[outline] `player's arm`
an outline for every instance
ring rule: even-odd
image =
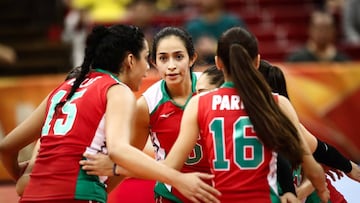
[[[152,146],[146,145],[149,140],[148,138],[149,132],[149,119],[148,107],[144,97],[140,97],[136,102],[135,117],[135,125],[131,132],[130,139],[130,144],[139,149],[147,150],[146,153],[151,155]],[[112,162],[110,158],[103,154],[98,153],[93,155],[89,154],[83,154],[87,159],[82,160],[79,162],[81,166],[82,164],[82,169],[86,171],[88,175],[109,176],[109,177],[114,176],[113,168],[114,162]],[[122,169],[122,173],[126,173],[124,169]],[[111,185],[111,183],[108,184]]]
[[[139,149],[147,150],[146,153],[150,155],[151,151],[149,148],[153,147],[146,145],[149,140],[148,138],[149,132],[149,122],[150,118],[147,104],[144,97],[140,97],[136,102],[135,117],[135,123],[134,127],[131,132],[130,139],[130,144]],[[94,155],[88,154],[83,154],[87,159],[82,160],[79,162],[82,167],[82,169],[86,171],[88,175],[106,176],[110,177],[114,176],[114,162],[106,155],[99,153]],[[117,178],[109,178],[108,186],[111,191],[111,185],[116,185],[117,182],[123,178],[115,177]],[[122,174],[129,174],[126,170],[120,167],[118,167]],[[115,181],[112,180],[115,179]]]
[[[38,150],[40,149],[40,138],[36,143],[33,149],[32,155],[29,161],[27,161],[27,164],[24,172],[18,180],[17,179],[16,186],[16,191],[19,196],[22,196],[22,194],[24,190],[30,179],[30,174],[33,168],[36,158],[38,154]]]
[[[288,192],[284,193],[281,197],[280,195],[280,199],[281,203],[301,203],[301,201],[291,192]]]
[[[305,175],[312,183],[317,190],[319,196],[321,200],[325,202],[329,199],[329,192],[326,186],[325,174],[323,169],[320,164],[317,163],[312,155],[309,147],[304,138],[304,134],[299,124],[299,120],[295,111],[288,99],[282,96],[279,96],[279,101],[278,103],[283,112],[287,116],[297,129],[301,143],[303,149],[305,153],[303,157],[302,167],[304,171]]]
[[[317,162],[324,164],[329,167],[340,170],[346,174],[350,178],[360,183],[360,167],[340,153],[336,148],[318,139],[313,135],[302,125],[299,125],[303,133],[304,137],[310,148],[310,150],[313,154],[313,156]]]
[[[307,196],[308,197],[311,193],[313,193],[315,189],[311,182],[305,177],[304,178],[301,184],[296,189],[297,194],[299,199],[301,200],[305,200]]]
[[[195,95],[197,96],[192,97],[189,102],[185,108],[182,118],[181,122],[179,135],[177,139],[163,163],[175,169],[180,170],[194,147],[197,141],[199,134],[199,129],[197,119],[198,113],[198,109],[199,95]]]
[[[137,101],[135,115],[135,127],[133,133],[131,134],[130,143],[137,148],[142,150],[146,145],[149,135],[149,129],[150,117],[149,113],[148,106],[144,97],[142,95]]]
[[[20,168],[18,161],[18,152],[24,147],[28,145],[36,140],[40,137],[41,133],[41,129],[43,125],[45,116],[46,108],[46,104],[47,98],[31,113],[32,114],[28,117],[19,125],[3,138],[0,143],[0,157],[3,164],[5,168],[13,179],[16,180],[21,176],[25,169]]]
[[[212,202],[219,202],[215,197],[221,194],[214,188],[202,181],[201,179],[210,179],[214,177],[212,175],[200,173],[182,173],[156,161],[138,149],[130,145],[130,135],[132,132],[134,125],[134,116],[136,105],[135,97],[129,89],[118,85],[115,85],[108,90],[107,95],[107,102],[105,124],[106,139],[109,156],[115,163],[132,173],[135,177],[139,178],[157,180],[171,185],[178,189],[185,197],[195,202],[199,202],[199,199]]]

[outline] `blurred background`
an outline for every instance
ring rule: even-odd
[[[55,86],[65,78],[66,73],[74,67],[81,65],[87,33],[96,25],[111,25],[117,23],[133,24],[139,26],[144,32],[151,45],[152,36],[164,26],[178,26],[188,31],[192,36],[199,58],[195,68],[200,71],[213,63],[213,58],[216,48],[216,42],[221,33],[232,26],[241,26],[252,32],[258,39],[261,58],[277,65],[283,70],[286,76],[291,100],[295,107],[303,124],[316,136],[336,147],[349,158],[358,163],[360,162],[360,133],[358,116],[360,112],[360,14],[360,0],[354,0],[100,0],[0,0],[0,137],[4,136],[26,117]],[[13,183],[0,164],[0,202],[5,202],[3,198],[16,196],[13,187]],[[155,70],[146,80],[137,96],[148,86],[159,79]],[[30,155],[32,145],[22,151],[19,160],[27,160]]]
[[[319,36],[325,44],[327,39],[340,52],[347,56],[349,60],[355,61],[360,59],[359,45],[360,41],[359,26],[360,16],[355,14],[345,15],[345,11],[352,12],[346,7],[347,3],[357,0],[224,0],[107,0],[100,1],[92,0],[0,0],[0,75],[5,76],[56,73],[65,73],[73,67],[81,64],[83,48],[87,32],[95,25],[110,25],[116,23],[125,23],[134,24],[142,28],[150,41],[153,34],[165,26],[178,26],[182,27],[190,32],[201,56],[211,53],[215,48],[211,41],[216,40],[220,33],[229,27],[237,25],[248,29],[257,36],[262,58],[274,62],[280,62],[289,60],[289,56],[308,42],[310,35],[310,23],[313,12],[320,10],[332,15],[334,30],[320,22],[319,29],[321,34],[328,33],[335,37]]]

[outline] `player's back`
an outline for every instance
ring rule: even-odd
[[[206,151],[209,157],[211,170],[215,177],[214,182],[217,189],[222,193],[221,202],[276,202],[278,202],[276,182],[276,153],[265,148],[257,137],[256,133],[249,117],[246,112],[239,96],[231,83],[225,83],[222,87],[214,91],[200,96],[198,110],[198,119],[200,130],[200,135],[204,140]]]
[[[62,107],[55,111],[55,105],[64,100],[70,90],[73,80],[66,81],[50,94],[48,101],[45,122],[42,130],[41,145],[31,176],[29,184],[24,191],[23,200],[33,201],[63,199],[75,199],[96,200],[102,202],[106,201],[106,194],[104,182],[107,177],[88,176],[80,167],[79,162],[83,157],[83,153],[96,153],[98,152],[107,153],[105,142],[105,124],[106,96],[107,89],[118,82],[109,75],[98,72],[91,72],[88,77],[80,86],[70,100],[65,103]]]

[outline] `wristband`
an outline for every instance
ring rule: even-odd
[[[344,173],[348,173],[352,171],[352,166],[350,160],[346,158],[336,149],[330,145],[318,139],[317,138],[318,143],[317,147],[313,155],[316,161],[317,161],[326,165],[340,170],[344,172]]]
[[[118,176],[121,174],[116,173],[116,169],[117,165],[118,164],[114,163],[113,168],[113,174],[114,176]]]

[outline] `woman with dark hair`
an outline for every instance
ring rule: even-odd
[[[339,179],[344,173],[350,178],[355,181],[360,182],[360,167],[358,166],[352,161],[343,156],[336,148],[312,135],[302,124],[301,128],[306,136],[306,140],[311,147],[310,150],[313,154],[315,160],[327,166],[328,170],[331,170],[335,172]],[[272,91],[288,98],[289,98],[284,74],[280,68],[269,63],[267,61],[261,60],[259,70],[263,75],[272,89]],[[298,198],[302,200],[306,199],[306,203],[319,202],[319,198],[314,190],[315,190],[310,181],[301,175],[301,170],[294,170],[294,177],[297,181],[293,182],[297,185],[296,189]],[[330,201],[333,203],[347,202],[344,197],[332,184],[328,177],[327,180],[327,186],[330,192]],[[330,171],[326,171],[331,177],[335,181],[334,175]]]
[[[161,79],[146,90],[137,101],[137,108],[136,125],[131,142],[135,146],[142,149],[150,136],[155,152],[155,156],[157,160],[164,160],[170,150],[178,135],[183,111],[189,100],[195,94],[195,87],[197,80],[197,75],[191,70],[197,58],[191,36],[185,30],[175,27],[165,27],[155,35],[152,43],[151,62],[158,71]],[[210,173],[209,166],[205,155],[202,150],[202,140],[198,140],[197,144],[189,155],[181,171],[186,172],[201,172]],[[155,194],[157,201],[168,202],[190,202],[174,188],[159,181],[155,187]]]
[[[299,199],[304,200],[305,198],[307,203],[314,202],[320,202],[314,188],[309,180],[305,180],[301,181],[301,174],[299,174],[297,169],[294,171],[295,179],[300,181],[293,182],[292,174],[287,172],[290,168],[287,163],[287,160],[280,154],[278,154],[277,167],[277,172],[280,189],[283,193],[287,192],[291,192],[296,195]],[[340,152],[332,146],[318,139],[317,140],[317,146],[315,151],[311,150],[315,159],[323,164],[332,166],[340,178],[344,172],[352,179],[359,182],[359,178],[355,175],[359,173],[359,167],[353,162],[344,157]],[[271,64],[265,60],[261,60],[258,70],[261,72],[265,79],[272,89],[272,91],[288,98],[287,86],[284,73],[279,67]],[[223,72],[215,67],[217,66],[212,66],[205,70],[198,79],[197,86],[197,91],[200,92],[206,91],[220,87],[221,83],[218,82],[223,80]],[[327,177],[327,186],[330,192],[330,202],[346,202],[344,196],[336,190]],[[333,158],[329,159],[328,157],[336,157],[336,162]],[[332,177],[335,180],[331,172],[328,172]],[[295,192],[294,183],[297,187]],[[309,136],[315,137],[308,133]],[[327,148],[327,150],[323,150],[323,148]]]
[[[329,145],[318,140],[312,135],[301,125],[300,127],[303,133],[302,135],[306,138],[306,142],[310,145],[310,150],[313,154],[316,160],[329,166],[340,169],[344,172],[351,178],[359,182],[359,167],[354,163],[345,158]],[[250,51],[254,69],[258,69],[262,74],[273,91],[287,97],[285,77],[280,68],[276,67],[265,61],[260,59],[258,52],[257,43],[255,37],[250,34],[246,31],[243,31],[242,35],[243,42],[245,49]],[[197,80],[198,91],[205,91],[216,87],[223,83],[223,76],[221,71],[217,71],[215,66],[204,71],[203,75],[211,74],[211,77],[200,77],[198,81]],[[287,174],[278,172],[279,177],[278,180],[282,188],[283,192],[292,192],[296,195],[292,182],[291,173]],[[284,168],[289,167],[285,164],[286,162],[280,152],[278,155],[278,163],[282,163],[280,167]],[[326,149],[325,145],[329,147],[330,150],[323,150]],[[255,40],[245,40],[251,37]],[[336,160],[329,158],[330,157],[337,157]],[[211,86],[207,86],[206,84],[211,84]]]
[[[152,44],[151,61],[162,79],[155,83],[146,90],[137,101],[136,126],[132,135],[131,142],[136,148],[143,149],[150,135],[150,137],[154,148],[156,160],[164,160],[170,150],[178,135],[183,111],[189,100],[195,93],[195,88],[197,80],[198,74],[192,72],[192,68],[197,58],[191,37],[186,31],[176,27],[165,27],[155,35]],[[202,140],[199,139],[191,152],[187,153],[188,158],[185,162],[184,167],[180,168],[182,172],[199,172],[210,173],[210,169],[206,155],[203,151]],[[160,181],[155,184],[155,195],[156,201],[164,203],[169,202],[190,202],[187,198],[180,194],[178,190]],[[88,173],[103,174],[104,172],[92,166],[91,161],[83,161],[84,169],[88,169]],[[96,161],[101,155],[88,157]],[[211,180],[207,182],[211,186]]]
[[[149,51],[148,44],[143,34],[137,27],[124,25],[117,25],[109,27],[96,26],[88,37],[84,60],[79,73],[75,74],[75,78],[65,81],[52,91],[31,116],[6,136],[0,143],[0,152],[2,163],[15,181],[22,175],[22,171],[17,161],[17,155],[19,150],[28,144],[40,138],[40,148],[33,167],[29,181],[19,201],[24,203],[71,202],[100,202],[105,203],[107,198],[106,185],[107,177],[89,175],[79,166],[79,161],[85,158],[84,153],[91,154],[102,153],[107,154],[113,162],[140,178],[155,179],[173,185],[185,196],[195,202],[200,200],[211,201],[217,201],[207,190],[218,194],[215,190],[201,180],[201,178],[210,179],[210,175],[197,173],[185,174],[179,172],[155,161],[130,145],[129,138],[133,128],[136,103],[135,97],[132,91],[137,91],[142,80],[149,68],[148,59]],[[117,174],[116,166],[113,174]]]
[[[206,92],[217,88],[221,86],[224,82],[224,77],[222,71],[221,71],[215,66],[210,66],[210,67],[204,70],[200,76],[196,85],[196,91],[197,93]]]
[[[180,134],[164,163],[177,169],[181,168],[186,158],[185,155],[191,151],[200,134],[200,138],[204,140],[204,149],[207,153],[212,173],[215,175],[214,182],[215,188],[219,190],[222,194],[220,198],[220,202],[238,202],[243,200],[249,202],[279,202],[275,176],[276,170],[276,156],[278,152],[286,156],[292,166],[302,165],[307,176],[317,189],[322,201],[327,201],[329,197],[325,182],[325,175],[323,170],[311,155],[307,145],[303,142],[297,116],[289,101],[285,97],[273,95],[267,83],[253,65],[253,60],[258,55],[256,38],[249,32],[241,28],[236,27],[230,29],[223,34],[218,43],[217,55],[215,58],[216,66],[224,72],[225,83],[217,90],[195,96],[191,99],[185,109],[181,124]]]
[[[279,67],[275,66],[264,60],[260,60],[260,64],[258,69],[262,74],[269,85],[271,87],[272,91],[286,97],[286,98],[290,98],[288,96],[285,77],[282,71]]]
[[[286,159],[280,154],[278,154],[277,159],[277,180],[279,184],[279,194],[282,201],[289,202],[287,203],[300,201],[295,197],[297,196],[293,180],[292,170]],[[203,71],[198,80],[196,87],[197,93],[200,93],[213,90],[220,87],[224,83],[224,79],[223,72],[215,66],[212,66]],[[259,69],[273,90],[273,92],[281,91],[284,86],[286,90],[286,85],[284,76],[280,68],[273,66],[265,61],[262,60]],[[287,95],[286,91],[284,91],[286,94]]]

